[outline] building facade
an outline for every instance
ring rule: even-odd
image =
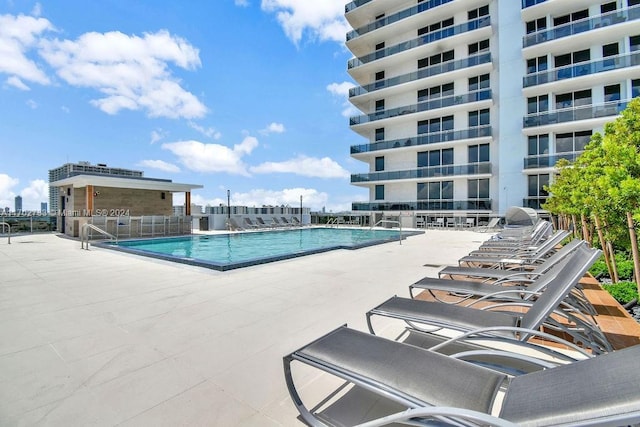
[[[353,211],[367,211],[378,217],[407,215],[426,223],[436,217],[458,216],[479,219],[503,215],[510,206],[530,207],[540,212],[547,195],[544,188],[553,178],[555,162],[562,157],[573,161],[584,149],[592,134],[600,131],[622,111],[630,99],[640,94],[640,0],[599,1],[595,0],[394,0],[357,0],[346,5],[344,15],[354,30],[347,33],[347,46],[355,57],[348,62],[348,72],[358,85],[350,90],[350,102],[363,113],[350,119],[351,129],[365,139],[362,143],[351,147],[351,156],[367,164],[368,172],[351,175],[351,184],[369,189],[369,202],[353,204]]]
[[[18,213],[22,212],[23,208],[22,203],[22,197],[18,195],[19,196],[15,196],[14,201],[14,212],[17,213]]]
[[[49,170],[49,205],[50,211],[54,214],[61,210],[59,187],[50,184],[54,182],[78,175],[91,175],[106,176],[126,178],[143,178],[143,171],[120,168],[109,167],[105,164],[101,163],[94,165],[86,161],[81,161],[77,163],[67,163],[59,167]]]

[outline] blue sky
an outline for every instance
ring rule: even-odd
[[[343,16],[345,0],[215,0],[181,1],[141,0],[62,0],[50,1],[0,0],[0,207],[13,209],[15,195],[22,195],[24,210],[39,210],[40,202],[48,201],[47,170],[69,162],[86,161],[145,171],[145,176],[205,186],[192,194],[192,202],[203,205],[226,204],[226,190],[230,189],[232,204],[253,206],[290,204],[297,207],[302,194],[305,206],[334,212],[350,209],[351,202],[367,200],[367,191],[350,185],[349,174],[366,171],[366,165],[349,157],[349,146],[366,142],[348,128],[348,117],[357,113],[347,101],[347,90],[354,85],[345,68],[351,55],[343,44],[348,27]],[[182,195],[174,199],[175,204],[183,203]]]

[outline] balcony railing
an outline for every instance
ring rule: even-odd
[[[345,5],[345,13],[349,12],[353,10],[358,7],[370,2],[372,0],[355,0]]]
[[[528,115],[523,118],[523,127],[527,128],[567,122],[605,117],[615,116],[619,114],[626,108],[628,101],[615,101],[597,105],[590,105],[558,110],[552,112],[538,113],[534,115]]]
[[[523,9],[542,3],[546,2],[548,0],[522,0],[522,9]]]
[[[421,3],[408,9],[403,10],[395,14],[384,17],[364,26],[353,30],[346,34],[346,39],[347,41],[372,31],[399,21],[406,18],[410,17],[444,4],[451,2],[453,0],[430,0]]]
[[[441,30],[425,34],[415,39],[404,42],[388,48],[383,48],[359,58],[353,58],[347,62],[349,69],[395,54],[406,51],[410,49],[443,39],[491,25],[489,16],[485,16],[456,26],[447,27]]]
[[[349,96],[351,97],[414,81],[433,76],[471,67],[491,62],[491,54],[487,52],[456,61],[449,61],[424,68],[414,72],[391,78],[374,82],[370,84],[349,89]]]
[[[449,96],[422,102],[417,104],[379,111],[372,114],[350,117],[350,125],[357,125],[398,116],[447,107],[485,100],[491,99],[491,88],[460,95]]]
[[[529,34],[523,37],[523,47],[530,47],[545,42],[581,33],[599,28],[639,19],[640,17],[640,6],[636,6],[629,8],[610,12],[591,18],[587,18],[579,20],[549,29]]]
[[[409,201],[387,202],[356,202],[352,203],[352,211],[415,211],[419,210],[440,211],[457,211],[480,210],[490,211],[492,208],[492,199],[475,199],[463,200],[440,199],[436,200],[425,200]]]
[[[524,169],[530,169],[543,168],[554,167],[560,159],[565,159],[571,162],[574,162],[578,156],[582,154],[582,150],[578,152],[559,153],[547,155],[529,156],[524,159]]]
[[[436,143],[476,138],[489,137],[492,135],[492,127],[488,125],[463,130],[453,131],[454,130],[426,134],[410,138],[382,141],[369,144],[355,145],[351,147],[351,154],[363,153],[383,150],[404,147],[427,145]]]
[[[381,172],[376,172],[361,174],[351,174],[351,183],[371,182],[393,180],[419,179],[439,177],[446,177],[470,175],[491,174],[491,162],[482,162],[460,165],[444,165],[420,168],[408,170]]]
[[[612,56],[601,60],[585,62],[528,75],[523,78],[523,87],[529,87],[556,81],[604,72],[612,70],[626,68],[640,65],[640,50],[627,54]]]
[[[523,207],[526,207],[537,210],[540,210],[545,209],[541,206],[547,201],[548,196],[542,196],[538,197],[532,197],[524,198],[523,201]]]

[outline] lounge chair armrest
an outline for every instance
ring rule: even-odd
[[[517,425],[509,421],[480,412],[461,408],[449,407],[421,407],[411,409],[357,425],[357,427],[378,427],[396,423],[411,424],[418,425],[414,422],[411,422],[412,419],[428,419],[449,421],[449,423],[457,424],[461,421],[465,421],[464,425],[476,425],[481,426],[490,425],[500,427],[516,427]]]

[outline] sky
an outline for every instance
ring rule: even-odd
[[[368,200],[368,191],[350,184],[350,173],[367,172],[365,163],[350,158],[350,146],[367,142],[349,129],[348,117],[359,114],[348,101],[348,89],[355,85],[346,70],[351,54],[343,44],[349,28],[343,16],[346,0],[201,0],[179,1],[151,0],[58,0],[52,1],[0,0],[0,208],[14,208],[15,195],[23,197],[23,210],[40,210],[40,202],[48,202],[48,169],[80,161],[145,171],[143,176],[205,186],[192,192],[192,202],[204,206],[226,204],[229,189],[232,205],[258,206],[269,205],[299,206],[302,195],[304,207],[331,212],[350,210],[351,202]],[[173,195],[176,206],[184,203],[184,193]]]

